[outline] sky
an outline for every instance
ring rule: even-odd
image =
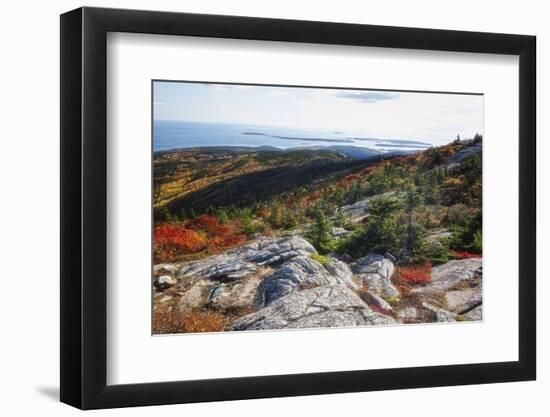
[[[304,128],[331,131],[341,131],[347,134],[361,135],[365,137],[385,139],[417,139],[436,145],[445,144],[455,139],[458,133],[462,138],[471,138],[477,133],[483,134],[483,95],[420,93],[385,91],[259,86],[155,81],[153,103],[155,120],[163,120],[242,124],[300,129]]]

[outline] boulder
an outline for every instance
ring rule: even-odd
[[[392,318],[372,311],[359,297],[354,291],[343,285],[326,285],[318,287],[294,292],[273,302],[268,306],[254,313],[239,318],[231,325],[230,330],[252,330],[302,328],[359,326],[368,325],[391,324],[397,323]]]
[[[250,275],[256,272],[259,268],[256,264],[242,261],[236,258],[224,254],[210,257],[200,261],[196,261],[186,264],[178,271],[178,278],[207,278],[222,281],[230,281]]]
[[[469,311],[478,306],[482,304],[482,292],[480,287],[476,287],[474,288],[467,288],[460,290],[449,291],[445,293],[445,300],[448,310],[460,314]]]
[[[252,306],[256,296],[258,286],[262,279],[262,274],[257,274],[253,276],[231,283],[221,283],[213,287],[209,295],[208,305],[215,308],[225,310],[240,309],[250,307]]]
[[[180,300],[180,309],[193,309],[202,308],[207,306],[222,310],[238,309],[251,307],[255,298],[258,286],[267,270],[262,268],[256,274],[242,278],[227,282],[223,282],[206,279],[198,279],[191,283],[187,282],[183,283],[180,288],[182,294]]]
[[[358,222],[367,217],[368,211],[369,199],[365,199],[357,202],[353,204],[340,207],[336,209],[336,214],[341,214],[354,223]]]
[[[345,229],[341,227],[333,227],[331,230],[331,234],[333,238],[338,239],[343,238],[349,236],[352,232]]]
[[[352,265],[352,269],[354,273],[359,274],[376,274],[380,275],[380,276],[385,279],[389,281],[395,270],[395,267],[391,260],[387,258],[382,255],[370,253],[363,257],[359,259]]]
[[[261,265],[275,265],[283,263],[285,261],[298,256],[307,256],[317,253],[316,249],[306,240],[302,237],[298,235],[291,235],[291,236],[279,238],[262,238],[250,245],[252,250],[249,256],[249,261],[257,263]]]
[[[413,320],[417,317],[417,312],[416,308],[412,307],[408,307],[398,311],[396,315],[398,319],[402,321]]]
[[[172,287],[177,284],[177,280],[172,277],[173,276],[167,275],[164,275],[157,277],[153,280],[153,284],[156,290],[159,291],[163,291],[167,289]]]
[[[347,285],[355,289],[355,284],[352,279],[352,275],[347,273],[344,266],[335,262],[332,269],[338,273],[333,275],[322,265],[313,259],[303,256],[298,256],[289,261],[264,279],[260,284],[257,292],[255,304],[257,308],[262,308],[268,305],[274,301],[294,291],[317,286],[328,285]]]
[[[456,320],[457,315],[455,314],[442,309],[440,309],[435,311],[436,317],[436,321],[439,322],[455,322]]]
[[[400,294],[396,287],[388,280],[384,278],[377,274],[360,274],[355,276],[362,282],[362,284],[368,287],[368,289],[376,294],[386,298],[393,298],[400,297]]]
[[[221,281],[230,281],[255,274],[262,266],[279,264],[298,256],[307,256],[317,252],[313,246],[303,238],[297,235],[280,238],[263,237],[257,240],[218,255],[211,256],[201,260],[188,262],[181,265],[177,273],[178,278],[208,278]]]
[[[154,265],[153,271],[155,276],[162,275],[152,281],[158,290],[163,290],[177,284],[180,295],[180,308],[185,309],[201,308],[207,305],[215,308],[226,309],[249,307],[253,304],[259,283],[263,277],[275,267],[291,259],[298,257],[305,257],[317,253],[314,247],[306,240],[298,235],[277,238],[261,237],[256,240],[231,250],[196,261]],[[344,275],[347,271],[339,264],[334,271]],[[336,277],[333,281],[322,281],[326,283],[339,283],[343,278]],[[179,282],[172,277],[174,275],[178,276]],[[322,266],[326,275],[330,275]]]
[[[347,263],[352,263],[354,259],[348,254],[344,254],[340,256],[339,255],[339,259],[344,262]]]
[[[160,298],[156,300],[155,299],[155,303],[157,303],[161,304],[165,303],[174,299],[174,297],[167,295],[165,295]]]
[[[459,315],[469,311],[482,304],[482,258],[471,258],[473,259],[454,260],[433,268],[431,275],[431,282],[427,285],[423,287],[418,287],[411,290],[411,294],[416,294],[421,296],[427,301],[432,304],[438,304],[445,310],[454,314]]]
[[[330,259],[328,263],[325,265],[325,269],[331,274],[336,277],[341,279],[342,281],[355,288],[358,288],[358,286],[353,280],[353,274],[351,270],[348,265],[344,262],[338,260]]]
[[[427,302],[423,302],[421,306],[435,314],[435,322],[456,322],[457,314],[448,311],[437,306]]]
[[[189,288],[184,291],[180,298],[179,303],[180,309],[186,309],[184,310],[201,308],[205,306],[209,299],[212,291],[212,283],[207,280],[198,280],[189,287]]]
[[[425,294],[451,290],[460,284],[468,283],[471,287],[481,287],[482,267],[482,258],[470,258],[472,259],[454,260],[433,268],[431,274],[431,283],[421,289],[421,292]]]
[[[423,238],[424,241],[435,245],[441,245],[440,239],[447,239],[451,237],[452,237],[452,233],[446,229],[437,229],[432,231],[429,234]]]
[[[383,197],[387,197],[395,195],[395,192],[388,192],[383,194],[377,195],[357,202],[349,205],[345,205],[340,207],[335,210],[336,214],[340,214],[349,219],[352,223],[356,223],[361,221],[368,216],[368,209],[370,201]]]
[[[461,316],[464,320],[469,321],[480,321],[483,319],[482,314],[482,305],[479,305]]]
[[[163,275],[174,275],[178,271],[181,266],[181,263],[172,263],[158,264],[153,267],[153,271],[154,275],[158,276]]]
[[[390,304],[380,297],[370,291],[364,291],[360,293],[361,299],[366,302],[369,306],[373,306],[377,308],[392,313],[393,309]]]
[[[386,252],[384,255],[384,257],[391,261],[393,264],[397,263],[397,260],[394,255],[393,256],[390,252]]]
[[[371,292],[379,296],[390,298],[400,297],[400,293],[390,280],[395,270],[394,264],[387,258],[378,254],[369,254],[364,257],[356,261],[352,266],[352,270],[355,274],[356,279],[366,285]]]

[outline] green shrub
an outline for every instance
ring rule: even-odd
[[[271,208],[271,212],[270,215],[267,219],[268,223],[275,229],[291,229],[295,228],[298,224],[298,219],[296,215],[293,211],[289,209],[283,204],[279,202],[275,202]]]
[[[423,241],[418,252],[416,255],[416,259],[419,263],[430,262],[434,265],[439,265],[445,263],[449,260],[449,251],[448,242],[443,239],[439,241]]]
[[[310,258],[318,262],[324,266],[328,264],[328,258],[322,255],[318,254],[312,254],[308,256],[310,257]]]
[[[474,234],[473,241],[471,246],[471,250],[475,253],[481,253],[482,251],[482,234],[481,230],[477,230]]]
[[[467,251],[480,254],[482,250],[482,213],[479,209],[475,214],[467,218],[465,218],[462,224],[455,225],[450,228],[453,234],[453,236],[450,242],[450,248],[461,251]]]
[[[395,253],[399,250],[400,244],[396,215],[401,206],[400,202],[397,198],[384,196],[377,198],[371,200],[366,224],[363,230],[359,230],[348,237],[340,240],[335,246],[335,250],[339,253],[347,253],[355,258],[363,256],[369,252],[383,253],[388,252]]]
[[[241,232],[248,235],[252,235],[256,233],[260,233],[266,231],[266,225],[262,221],[253,219],[250,217],[244,217],[241,221]]]
[[[384,296],[380,297],[382,298],[387,302],[393,307],[397,306],[401,301],[401,299],[397,296]]]

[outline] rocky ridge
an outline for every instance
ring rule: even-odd
[[[481,320],[482,316],[481,287],[482,279],[482,259],[469,259],[450,262],[432,269],[432,283],[411,289],[410,293],[417,301],[414,306],[398,303],[403,295],[392,281],[396,267],[390,255],[368,254],[350,264],[330,256],[323,265],[316,259],[317,251],[308,241],[297,234],[285,237],[263,237],[237,248],[196,261],[155,265],[153,282],[155,305],[173,301],[181,311],[207,308],[223,312],[245,312],[234,316],[227,330],[249,330],[357,326],[423,322],[427,316],[433,321]]]

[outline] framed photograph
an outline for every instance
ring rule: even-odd
[[[61,402],[87,409],[533,380],[536,376],[535,37],[530,36],[241,17],[93,8],[82,8],[61,15]]]

